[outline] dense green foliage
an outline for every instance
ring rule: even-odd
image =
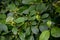
[[[0,0],[0,40],[60,40],[59,37],[60,39],[60,0]]]

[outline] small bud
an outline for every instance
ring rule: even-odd
[[[50,27],[52,23],[49,19],[47,22],[47,26]]]

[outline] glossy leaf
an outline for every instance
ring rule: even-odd
[[[20,23],[26,21],[28,19],[25,17],[20,17],[15,20],[16,23]]]
[[[32,33],[37,34],[38,34],[39,31],[37,27],[35,26],[36,27],[31,27]]]
[[[17,29],[15,26],[12,30],[13,34],[16,35],[18,30]]]
[[[40,25],[39,28],[42,33],[44,31],[49,29],[48,28],[46,25]]]
[[[46,18],[50,15],[46,13],[47,14],[43,14],[42,17],[42,18]]]
[[[37,0],[23,0],[22,3],[25,4],[31,4]]]
[[[6,22],[9,23],[9,22],[13,22],[14,18],[10,16],[6,18]]]
[[[49,40],[50,34],[49,30],[45,30],[47,31],[43,31],[39,37],[39,40]]]
[[[41,3],[36,6],[36,10],[40,12],[41,13],[42,13],[47,10],[48,7],[43,3]]]
[[[8,27],[4,24],[0,24],[0,31],[3,31],[8,32]]]
[[[52,23],[49,19],[47,22],[48,27],[51,27]]]
[[[21,32],[18,33],[20,39],[23,40],[25,40],[25,33]]]
[[[56,27],[53,27],[51,30],[51,35],[54,37],[60,37],[60,28]]]

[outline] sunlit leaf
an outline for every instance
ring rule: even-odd
[[[39,37],[39,40],[49,40],[50,34],[49,30],[45,30],[47,31],[43,31]]]
[[[17,29],[15,26],[12,30],[13,34],[16,35],[18,30]]]
[[[22,0],[22,3],[25,4],[32,4],[37,0]]]
[[[25,17],[20,17],[15,20],[16,23],[20,23],[26,21],[28,19]]]

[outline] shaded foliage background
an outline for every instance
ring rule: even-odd
[[[0,40],[59,40],[60,38],[60,0],[0,0]]]

